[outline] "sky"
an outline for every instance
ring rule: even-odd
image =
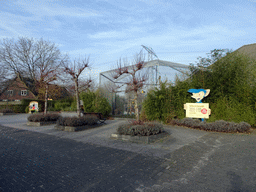
[[[135,54],[140,52],[143,45],[152,48],[159,59],[187,65],[196,61],[199,56],[204,57],[213,49],[230,49],[235,50],[244,45],[255,43],[256,19],[256,0],[214,0],[210,1],[200,0],[178,0],[174,1],[164,0],[91,0],[38,0],[34,1],[18,0],[2,0],[0,3],[0,39],[24,37],[46,40],[55,43],[63,54],[68,54],[72,60],[89,56],[92,70],[85,70],[83,76],[86,78],[90,76],[99,84],[99,73],[115,68],[117,65],[117,60],[125,58],[132,63]],[[164,76],[173,82],[173,70],[168,67],[159,67],[158,74],[164,80]]]

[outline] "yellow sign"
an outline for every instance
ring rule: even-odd
[[[211,110],[209,108],[209,103],[187,103],[184,105],[184,109],[186,105],[186,117],[195,118],[204,118],[209,119],[209,115],[211,114]]]

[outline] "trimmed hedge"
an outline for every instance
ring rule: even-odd
[[[156,135],[163,132],[164,131],[163,126],[163,125],[157,122],[145,122],[138,120],[140,121],[133,121],[126,123],[123,124],[118,127],[117,132],[118,134],[122,135],[126,135],[137,136],[135,135],[141,136],[145,136]]]
[[[27,119],[29,120],[27,121],[34,122],[42,122],[57,121],[61,116],[58,114],[44,114],[46,115],[42,114],[34,114],[30,115]]]
[[[7,108],[5,109],[1,109],[0,112],[3,113],[13,113],[15,112],[11,109]]]
[[[21,101],[23,106],[24,106],[23,112],[21,113],[25,113],[25,110],[28,105],[29,107],[29,103],[32,101],[34,101],[38,102],[39,112],[43,112],[44,110],[45,105],[45,101],[44,100],[30,99],[22,99]],[[50,102],[49,100],[48,102]]]
[[[183,126],[194,128],[197,128],[201,130],[211,131],[222,132],[233,133],[237,132],[244,133],[250,132],[251,125],[249,123],[243,122],[237,123],[233,122],[229,122],[222,120],[218,120],[214,122],[208,123],[204,122],[200,122],[200,120],[196,119],[185,118],[180,120],[178,119],[172,120],[172,124],[174,125]]]
[[[93,125],[97,124],[97,123],[99,119],[95,116],[91,115],[88,115],[86,116],[78,118],[80,117],[61,117],[57,120],[56,124],[62,126],[71,126],[73,127],[87,125]]]
[[[7,109],[9,109],[13,111],[13,113],[25,113],[25,110],[26,106],[21,104],[16,104],[18,105],[0,105],[0,109],[2,110]]]

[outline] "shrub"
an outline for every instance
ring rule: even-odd
[[[214,122],[209,123],[203,122],[201,122],[197,119],[193,119],[185,118],[181,120],[174,119],[176,120],[172,120],[172,125],[185,126],[193,128],[198,128],[202,130],[210,131],[223,132],[229,132],[227,133],[234,132],[249,132],[251,127],[252,126],[248,123],[244,122],[237,123],[233,122],[228,122],[224,120],[218,120]]]
[[[7,108],[3,109],[1,109],[1,113],[13,113],[15,112],[11,109]]]
[[[93,125],[97,124],[97,123],[99,119],[97,117],[93,116],[90,116],[88,115],[84,117],[61,117],[56,121],[57,125],[64,126],[75,126],[73,127],[78,126],[89,125]]]
[[[28,118],[27,117],[28,121],[33,122],[42,122],[53,121],[57,121],[61,116],[57,114],[44,114],[46,115],[42,114],[34,114],[30,115]]]
[[[88,112],[103,113],[101,114],[105,117],[109,116],[109,115],[111,111],[111,107],[107,99],[102,96],[101,97],[97,91],[95,93],[88,90],[88,92],[83,92],[80,94],[80,98],[83,102],[84,106],[84,112]]]
[[[99,119],[97,116],[91,115],[87,115],[84,117],[87,122],[88,125],[92,125],[97,124],[97,123]]]
[[[138,120],[129,120],[129,123],[132,125],[144,125],[144,122],[141,120],[136,121]]]
[[[25,109],[25,113],[29,113],[29,107],[28,105]]]
[[[102,113],[103,116],[106,117],[110,114],[111,110],[111,107],[109,103],[106,98],[100,97],[99,97],[93,102],[94,104],[94,111],[97,113]]]
[[[134,121],[126,123],[125,123],[119,126],[117,130],[118,134],[123,135],[128,135],[135,136],[137,135],[142,136],[146,136],[155,135],[163,132],[163,125],[157,122],[143,123],[145,122],[139,121]]]
[[[58,110],[57,109],[53,107],[49,107],[48,110],[49,111],[60,111]]]
[[[70,103],[66,102],[57,101],[55,104],[54,108],[59,111],[62,110],[63,110],[67,107],[70,107]]]
[[[181,120],[180,119],[180,124],[188,127],[200,127],[198,125],[200,122],[201,121],[197,119],[185,118]]]

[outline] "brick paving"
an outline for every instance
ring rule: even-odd
[[[43,127],[26,130],[24,125],[21,130],[0,125],[0,191],[115,191],[140,191],[144,192],[151,191],[231,191],[256,191],[256,134],[238,134],[212,133],[176,127],[166,128],[174,137],[168,138],[161,143],[156,143],[148,145],[141,145],[107,139],[113,131],[114,124],[80,132],[68,133],[54,131],[52,128]],[[11,119],[1,122],[7,123]]]
[[[140,186],[139,183],[144,183],[144,185],[150,185],[152,182],[149,176],[152,171],[161,164],[165,160],[155,157],[149,158],[140,154],[126,151],[84,143],[40,133],[4,127],[0,127],[0,165],[0,191],[131,191]]]
[[[202,137],[195,142],[185,146],[169,154],[168,160],[159,166],[164,168],[159,173],[154,176],[150,175],[152,178],[158,181],[151,187],[136,188],[138,189],[135,191],[141,191],[145,192],[156,191],[164,192],[171,191],[204,191],[228,192],[241,191],[252,192],[256,191],[256,135],[239,134],[211,133]]]

